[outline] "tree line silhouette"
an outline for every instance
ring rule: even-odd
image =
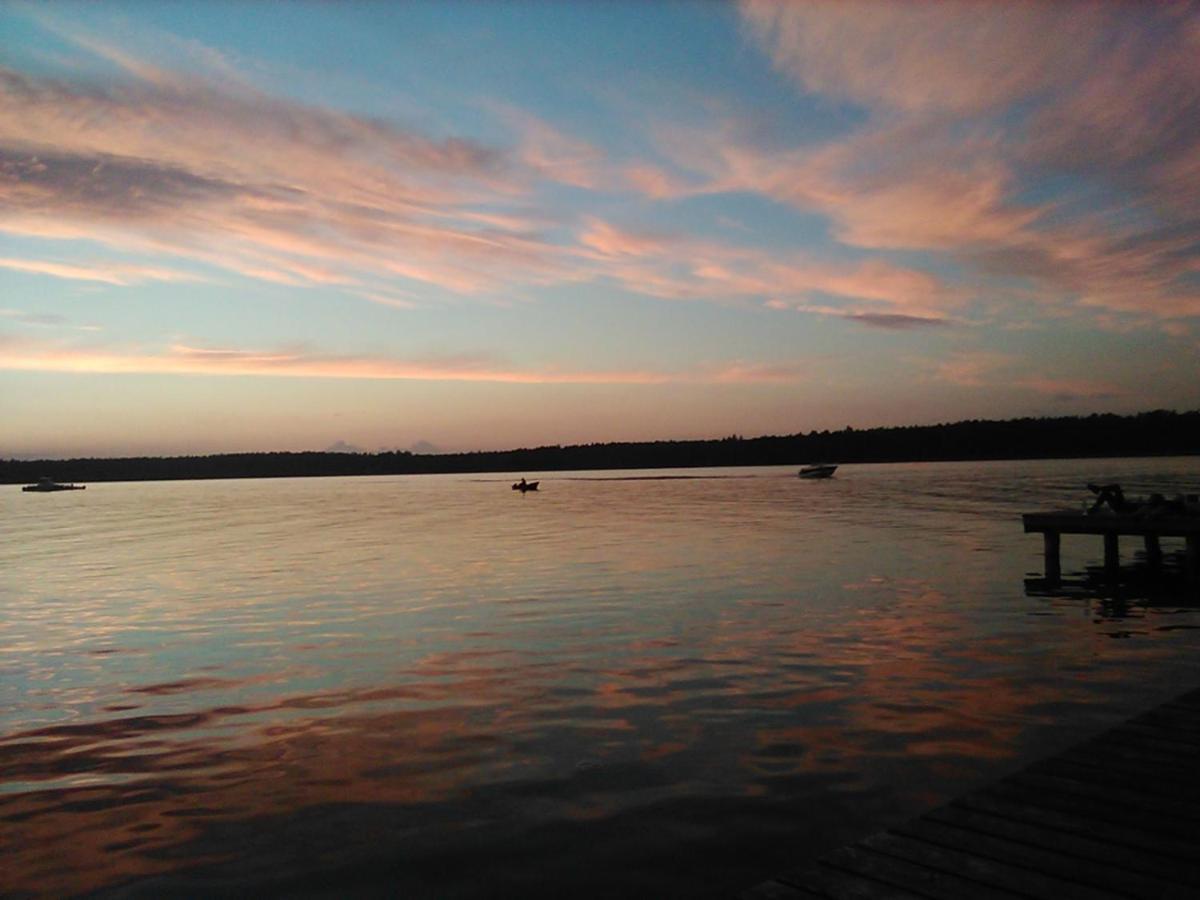
[[[1131,415],[1097,414],[1084,417],[1026,418],[1007,420],[971,420],[937,425],[853,429],[746,438],[737,435],[708,440],[598,443],[456,453],[416,454],[404,450],[375,453],[308,452],[264,452],[165,457],[87,458],[59,460],[0,460],[0,483],[28,482],[44,476],[61,481],[102,481],[499,472],[774,465],[793,465],[816,462],[850,463],[1200,454],[1200,410],[1181,412],[1158,410]]]

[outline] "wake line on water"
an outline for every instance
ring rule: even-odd
[[[543,477],[542,480],[565,481],[654,481],[677,480],[722,480],[788,478],[793,478],[795,475],[751,475],[647,475],[625,476],[566,476],[549,479]],[[509,479],[482,479],[471,479],[478,483],[496,483],[505,481]]]

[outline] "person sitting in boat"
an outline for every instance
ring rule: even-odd
[[[1132,512],[1138,506],[1127,501],[1119,484],[1098,485],[1090,483],[1087,486],[1090,491],[1097,495],[1097,499],[1089,510],[1089,514],[1095,514],[1099,512],[1107,505],[1112,512],[1120,514]]]
[[[521,489],[525,489],[527,485],[526,478],[522,477],[519,482],[519,486]]]

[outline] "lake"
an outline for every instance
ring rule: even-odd
[[[41,495],[0,487],[0,893],[154,896],[271,892],[310,896],[726,896],[833,847],[904,819],[1200,684],[1200,609],[1180,598],[1027,592],[1025,579],[1042,571],[1041,536],[1022,534],[1020,513],[1086,502],[1086,481],[1120,481],[1128,494],[1198,490],[1200,458],[842,466],[831,481],[799,481],[791,468],[90,484],[86,491]],[[1099,538],[1063,538],[1064,575],[1102,563]],[[508,486],[519,475],[542,481],[539,492],[520,495]]]

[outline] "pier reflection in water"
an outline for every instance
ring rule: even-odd
[[[1022,510],[1074,499],[1084,481],[1104,479],[1164,490],[1200,474],[1195,460],[844,466],[831,481],[801,482],[792,468],[687,472],[708,477],[635,479],[603,473],[538,473],[540,492],[521,498],[508,475],[111,485],[45,498],[0,493],[6,532],[0,551],[0,809],[0,892],[217,893],[232,889],[431,896],[727,894],[795,861],[798,843],[817,853],[900,819],[1200,681],[1200,616],[1187,606],[1129,604],[1126,640],[1113,641],[1114,620],[1067,593],[1026,597],[1020,578],[1040,566],[1041,545],[1020,530]]]

